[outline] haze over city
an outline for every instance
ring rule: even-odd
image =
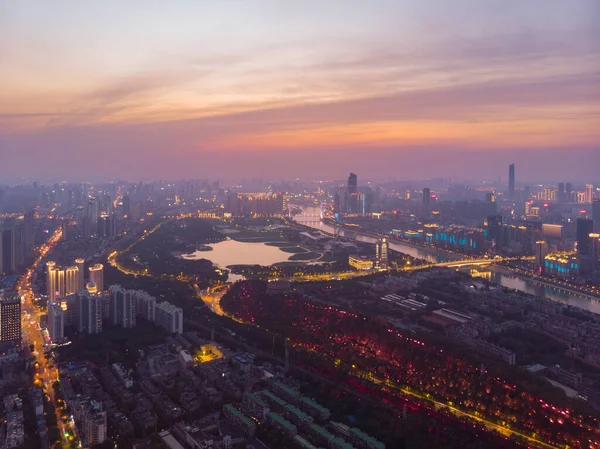
[[[360,165],[362,177],[505,177],[507,163],[517,162],[520,176],[537,179],[598,177],[600,124],[600,5],[595,1],[406,1],[337,1],[315,2],[233,1],[211,2],[93,2],[0,2],[0,175],[8,179],[41,177],[47,179],[176,178],[217,175],[223,179],[249,176],[341,178]]]
[[[600,449],[600,2],[596,0],[242,0],[0,1],[0,449]]]

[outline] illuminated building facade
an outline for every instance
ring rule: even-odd
[[[536,259],[536,266],[539,272],[543,270],[545,263],[545,259],[548,254],[548,246],[547,242],[543,240],[536,241],[535,255]]]
[[[387,238],[383,237],[385,238],[380,239],[376,244],[376,248],[375,261],[376,268],[383,269],[388,269],[389,244]]]
[[[268,194],[249,194],[230,192],[227,196],[224,205],[224,212],[229,213],[233,216],[268,215],[274,215],[281,214],[284,209],[284,195],[280,193]]]
[[[104,280],[103,265],[98,263],[89,267],[89,281],[94,283],[96,285],[98,292],[104,291]]]
[[[369,270],[373,269],[374,264],[373,260],[366,258],[365,258],[358,256],[350,256],[348,260],[349,265],[358,270]]]
[[[70,266],[65,268],[65,295],[70,295],[75,293],[79,290],[78,286],[79,282],[79,270],[77,266]]]
[[[585,202],[588,203],[592,203],[594,199],[594,187],[592,184],[588,184],[586,185],[585,198]]]
[[[0,343],[11,342],[19,344],[21,340],[21,301],[19,295],[15,293],[11,294],[2,293],[0,296]]]
[[[559,276],[565,278],[576,276],[579,274],[579,259],[577,253],[556,253],[545,256],[544,270],[545,274]]]
[[[85,259],[81,258],[77,258],[76,260],[75,258],[75,265],[77,266],[78,272],[77,287],[76,291],[84,290],[85,286],[84,278],[85,272],[84,273],[85,266]]]

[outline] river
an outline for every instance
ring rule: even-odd
[[[586,295],[567,292],[558,288],[541,285],[524,277],[492,268],[479,273],[481,275],[495,284],[530,294],[547,298],[557,302],[574,306],[600,314],[600,301],[596,298]],[[438,263],[452,260],[434,248],[416,247],[402,242],[390,241],[389,247],[394,250],[433,263]],[[334,227],[322,222],[319,217],[321,210],[317,207],[305,207],[302,214],[295,216],[294,220],[301,224],[332,234],[336,231]],[[339,235],[351,239],[374,244],[376,239],[349,231],[340,228]]]

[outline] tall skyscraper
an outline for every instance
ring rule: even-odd
[[[357,175],[351,172],[348,179],[348,183],[347,190],[349,194],[356,193],[357,193],[358,189],[358,186]]]
[[[577,236],[577,248],[579,256],[590,256],[592,248],[590,234],[593,233],[593,228],[594,224],[593,220],[581,218],[578,218],[577,221],[576,238]]]
[[[510,164],[509,167],[509,192],[508,190],[510,200],[514,200],[515,198],[515,164]]]
[[[117,285],[109,287],[113,294],[111,299],[110,316],[112,324],[126,328],[132,328],[136,326],[136,302],[134,296],[135,291],[123,289],[123,288]]]
[[[65,268],[65,295],[70,295],[76,293],[79,289],[78,290],[79,278],[79,271],[77,266],[70,266]]]
[[[587,184],[586,186],[586,190],[585,195],[586,201],[584,201],[591,204],[594,198],[594,186],[591,184]]]
[[[7,294],[3,292],[0,296],[0,343],[11,342],[16,344],[20,344],[21,338],[21,301],[19,295],[15,293]]]
[[[53,304],[48,307],[48,330],[50,337],[54,342],[62,340],[64,337],[65,317],[66,313],[59,304]]]
[[[46,262],[47,270],[47,293],[49,302],[54,303],[66,296],[66,278],[65,269],[61,267],[57,267],[55,262],[51,261]]]
[[[97,334],[102,332],[102,304],[100,296],[97,294],[84,291],[77,294],[79,302],[79,322],[78,331],[90,334]]]
[[[431,200],[431,193],[430,188],[424,188],[423,191],[423,196],[422,200],[424,205],[429,205]]]
[[[545,258],[548,253],[548,245],[546,241],[542,240],[536,242],[535,247],[536,267],[540,273],[543,269],[545,262]]]
[[[570,183],[566,183],[565,186],[565,197],[567,202],[571,202],[572,200],[572,184]]]
[[[56,268],[56,263],[52,261],[48,261],[46,264],[47,270],[46,282],[48,298],[50,302],[54,302],[55,295],[56,289],[56,281],[54,271]]]
[[[600,199],[597,199],[593,201],[592,206],[592,218],[594,222],[594,232],[599,233],[600,233]]]
[[[89,280],[95,284],[98,292],[102,292],[104,289],[103,266],[103,265],[99,263],[89,267]]]
[[[502,216],[498,214],[494,214],[487,217],[487,225],[485,231],[485,233],[487,240],[492,242],[492,248],[497,251],[503,246],[503,240],[502,236],[503,232],[503,225]]]
[[[384,269],[388,269],[388,263],[389,245],[386,237],[380,239],[376,244],[376,268]]]
[[[559,183],[558,185],[557,200],[560,202],[564,202],[565,200],[565,184],[563,183]]]
[[[85,287],[85,281],[84,283],[85,273],[84,271],[85,267],[85,259],[81,258],[78,258],[74,260],[78,270],[77,291],[82,291]]]

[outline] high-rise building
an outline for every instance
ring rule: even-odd
[[[55,262],[50,261],[46,263],[47,269],[47,289],[48,299],[50,303],[54,303],[58,300],[66,296],[66,280],[65,269],[61,267],[57,267]]]
[[[593,220],[581,218],[578,218],[577,221],[576,238],[577,236],[577,251],[580,256],[590,256],[592,247],[591,242],[590,234],[593,233],[593,227],[594,223]]]
[[[19,295],[16,293],[0,293],[0,343],[11,342],[19,344],[21,340],[21,301]]]
[[[515,164],[510,164],[509,167],[509,187],[508,191],[509,195],[508,195],[510,200],[514,200],[515,198]]]
[[[565,200],[565,184],[563,183],[559,183],[558,186],[557,198],[559,202],[564,202]]]
[[[591,184],[587,184],[586,187],[585,198],[586,198],[585,202],[588,203],[592,203],[593,199],[594,199],[594,195],[593,190],[594,192],[594,186]]]
[[[545,259],[548,254],[548,245],[546,241],[540,240],[541,241],[536,241],[535,248],[536,267],[538,271],[542,271],[545,263]]]
[[[380,239],[376,244],[376,268],[384,269],[388,269],[388,264],[389,246],[387,238],[383,237],[385,238]]]
[[[97,334],[102,332],[102,306],[101,297],[97,294],[86,291],[82,291],[76,295],[79,302],[79,316],[78,331],[91,334]]]
[[[183,313],[182,309],[166,301],[164,301],[156,305],[156,319],[155,323],[159,326],[171,333],[183,334]]]
[[[596,233],[600,233],[600,199],[595,199],[592,203],[592,214],[591,212],[592,219],[594,223],[594,232]]]
[[[70,266],[65,268],[65,295],[70,295],[75,293],[81,289],[78,288],[79,280],[79,270],[77,266]]]
[[[573,201],[572,196],[572,184],[570,183],[566,183],[565,186],[565,197],[567,202],[569,202]]]
[[[501,215],[495,214],[487,217],[485,233],[487,240],[492,242],[492,248],[498,251],[502,245],[503,247],[503,240],[502,236],[503,232],[502,225],[503,223]]]
[[[56,304],[53,304],[48,306],[48,330],[51,340],[55,342],[63,339],[64,337],[65,317],[66,313],[60,305]]]
[[[348,180],[347,190],[349,194],[357,193],[358,189],[358,186],[357,175],[353,173],[350,173]]]
[[[429,205],[431,200],[431,193],[430,188],[423,188],[423,196],[422,200],[424,205]]]
[[[78,269],[77,291],[82,291],[85,287],[85,280],[84,282],[85,274],[84,270],[85,268],[85,259],[81,258],[77,258],[76,260],[75,258],[75,263]]]
[[[155,321],[156,313],[156,298],[143,291],[136,291],[134,293],[136,305],[136,313],[141,316],[145,319],[149,321]]]
[[[104,286],[103,265],[98,263],[89,267],[89,281],[95,284],[98,292],[104,291]]]
[[[111,324],[125,328],[132,328],[136,326],[136,301],[134,297],[135,290],[127,290],[118,285],[112,285],[110,289],[112,293],[110,312]]]
[[[50,302],[54,302],[56,289],[56,280],[54,272],[56,268],[56,263],[52,261],[48,261],[46,264],[47,270],[46,282],[48,298]]]

